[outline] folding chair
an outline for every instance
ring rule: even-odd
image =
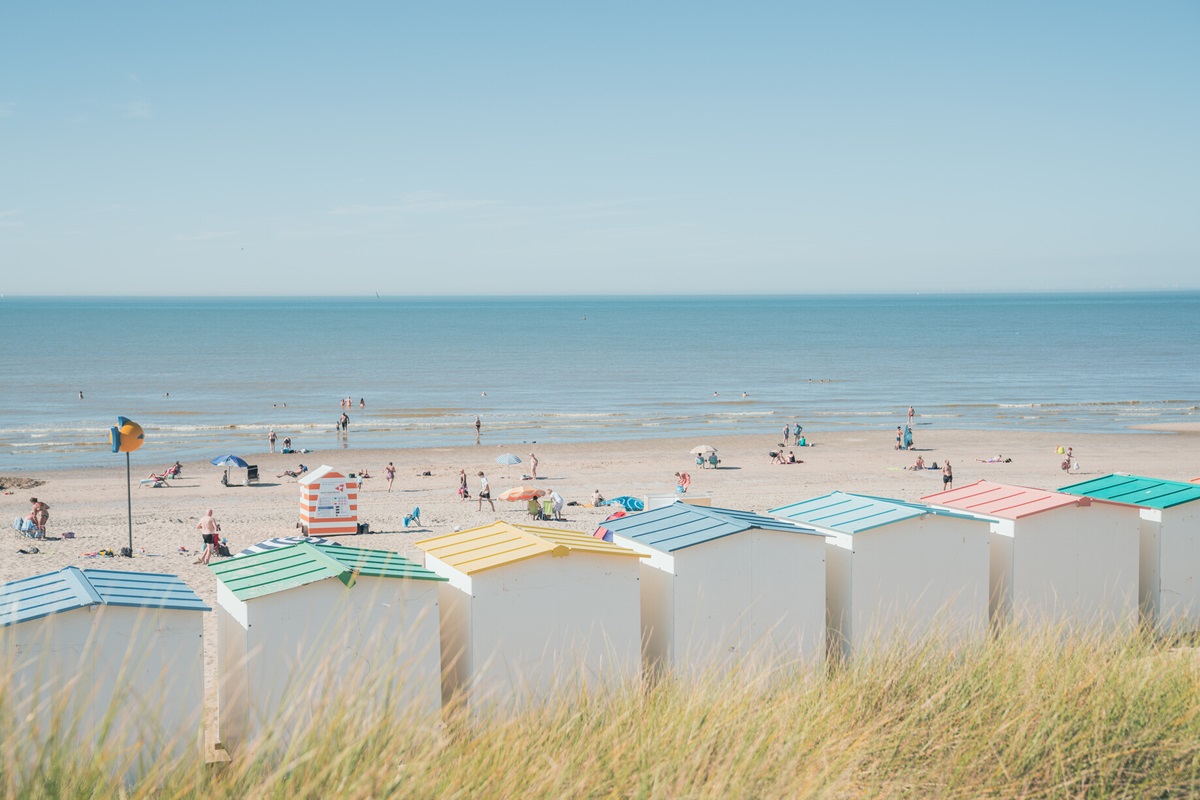
[[[412,513],[404,517],[404,525],[407,529],[411,522],[421,526],[420,511],[419,507],[414,507]]]

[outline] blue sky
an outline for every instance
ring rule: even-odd
[[[0,6],[0,294],[451,294],[881,292],[1200,289],[1200,3],[1114,3],[460,3],[118,3]]]

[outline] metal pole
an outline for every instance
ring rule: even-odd
[[[127,502],[128,520],[129,542],[129,555],[131,558],[133,553],[132,526],[131,484],[130,463],[130,455],[126,451],[127,469]]]

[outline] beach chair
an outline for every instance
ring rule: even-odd
[[[716,469],[720,463],[718,457],[715,453],[708,456],[708,463],[712,469]]]
[[[547,499],[542,502],[542,509],[543,519],[548,520],[553,519],[553,505],[552,501]]]
[[[419,525],[421,524],[420,513],[419,507],[414,507],[411,514],[404,516],[404,525],[406,528],[412,523]]]
[[[259,483],[259,469],[257,465],[251,465],[247,467],[247,473],[244,485],[256,484]]]
[[[150,488],[169,488],[166,475],[156,475],[149,478],[140,480],[140,486]]]

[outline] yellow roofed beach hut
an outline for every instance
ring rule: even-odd
[[[737,510],[693,506],[681,502],[604,522],[601,528],[612,533],[612,541],[649,556],[641,563],[642,633],[647,667],[672,669],[677,673],[703,673],[735,666],[756,670],[818,662],[824,657],[826,644],[825,567],[826,534],[791,522]]]
[[[1139,510],[1139,604],[1143,621],[1167,630],[1174,629],[1182,633],[1200,630],[1200,484],[1116,473],[1067,486],[1058,490],[1064,493],[1131,505]]]
[[[639,677],[640,645],[638,574],[639,554],[580,532],[497,521],[493,524],[425,539],[415,543],[426,552],[425,567],[448,580],[441,588],[441,632],[444,700],[461,691],[472,712],[526,707],[574,689],[614,687]]]
[[[69,568],[0,585],[0,666],[5,698],[0,710],[10,717],[0,724],[12,737],[4,742],[4,758],[17,775],[38,763],[47,742],[70,745],[90,755],[98,754],[114,773],[130,782],[145,774],[156,763],[199,762],[202,757],[204,716],[203,617],[211,609],[176,575]]]
[[[282,747],[321,714],[341,706],[366,722],[384,715],[416,724],[434,724],[441,709],[438,587],[444,580],[395,552],[310,543],[301,543],[223,560],[209,566],[217,577],[218,689],[220,741],[233,756],[257,749],[270,739],[269,747]]]

